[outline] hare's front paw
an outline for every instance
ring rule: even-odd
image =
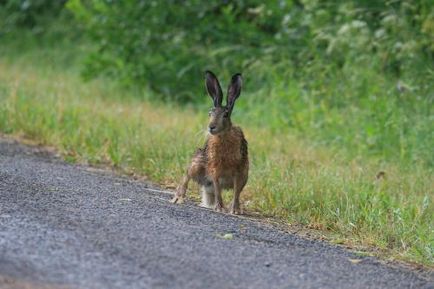
[[[232,201],[230,205],[230,211],[229,209],[230,214],[238,215],[242,214],[242,212],[240,208],[240,204],[237,202]]]
[[[225,210],[223,204],[221,204],[217,203],[214,208],[215,211],[218,212],[225,212]]]
[[[239,207],[235,207],[233,205],[230,210],[230,214],[237,215],[241,215],[242,213],[241,209]]]

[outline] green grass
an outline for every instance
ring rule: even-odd
[[[346,79],[307,90],[297,83],[285,84],[277,77],[270,91],[253,92],[246,89],[235,109],[233,121],[242,125],[248,139],[252,166],[248,185],[242,197],[245,207],[291,223],[321,230],[330,239],[352,245],[376,249],[380,255],[430,265],[434,265],[434,217],[433,138],[432,97],[428,88],[418,88],[430,97],[412,99],[414,94],[395,95],[393,81],[384,77],[375,82],[369,81],[377,76],[361,70]],[[42,144],[55,146],[68,161],[110,165],[124,172],[147,176],[151,180],[169,185],[177,184],[194,148],[203,144],[207,113],[205,106],[198,109],[152,101],[153,94],[144,90],[139,94],[117,86],[107,79],[101,79],[86,83],[81,80],[78,69],[77,47],[66,49],[53,48],[15,49],[5,46],[0,51],[0,132],[32,139]],[[386,172],[386,178],[376,182],[375,175],[380,171]],[[352,77],[362,77],[361,83],[348,80]],[[327,78],[319,75],[319,83]]]

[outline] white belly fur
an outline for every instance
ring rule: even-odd
[[[202,200],[200,206],[208,208],[214,208],[215,204],[214,186],[213,185],[212,181],[208,176],[207,181],[207,185],[205,185],[201,186],[201,194]],[[221,186],[222,189],[232,189],[233,187],[233,178],[229,177],[225,177],[223,178],[219,178],[219,182]]]

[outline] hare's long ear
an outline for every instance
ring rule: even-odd
[[[211,97],[213,99],[214,107],[220,107],[222,103],[223,95],[221,87],[217,78],[211,71],[207,71],[205,72],[206,84],[206,88],[208,93]]]
[[[229,112],[232,112],[236,99],[238,98],[241,92],[242,82],[242,77],[240,73],[236,73],[238,74],[233,75],[231,81],[231,82],[228,88],[227,99],[227,107],[229,108]]]

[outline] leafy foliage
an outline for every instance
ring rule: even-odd
[[[153,95],[180,102],[201,103],[209,100],[203,96],[203,73],[206,69],[215,70],[225,81],[233,72],[242,72],[245,76],[245,94],[249,95],[239,106],[239,111],[247,121],[285,133],[290,130],[322,144],[346,149],[355,157],[368,154],[386,159],[397,159],[434,165],[434,157],[430,150],[433,140],[431,119],[434,93],[434,9],[429,0],[415,1],[400,0],[386,1],[316,1],[312,0],[294,1],[216,1],[206,2],[195,0],[134,1],[70,0],[68,5],[96,45],[96,50],[88,56],[85,77],[104,75],[120,80],[125,84],[150,88],[158,93]]]
[[[2,27],[1,32],[6,33],[18,28],[30,28],[35,34],[44,32],[47,23],[52,23],[54,19],[57,19],[62,12],[65,4],[67,0],[5,0],[0,2],[0,27]]]
[[[248,73],[252,90],[262,87],[274,72],[286,77],[314,75],[318,72],[356,65],[365,65],[381,73],[390,73],[399,77],[408,70],[426,70],[426,63],[433,60],[434,48],[434,11],[430,1],[355,1],[329,2],[308,0],[300,1],[273,1],[266,3],[262,1],[217,1],[205,2],[196,0],[178,1],[173,0],[155,1],[112,1],[94,0],[90,1],[70,0],[68,6],[86,26],[91,37],[96,41],[98,50],[89,57],[86,75],[93,76],[103,73],[120,79],[127,83],[138,83],[149,86],[166,97],[192,101],[198,92],[198,81],[206,68],[229,72],[242,71]]]

